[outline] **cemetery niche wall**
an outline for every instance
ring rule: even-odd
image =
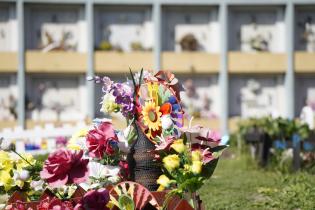
[[[162,28],[162,48],[163,51],[176,51],[174,52],[190,51],[219,52],[219,28],[217,16],[217,9],[210,7],[163,7]]]
[[[63,51],[75,51],[84,52],[86,47],[84,37],[85,32],[83,20],[84,18],[84,9],[78,6],[64,5],[27,5],[25,9],[25,29],[26,47],[27,49],[38,50],[45,52],[56,50]]]
[[[305,105],[307,102],[311,106],[314,112],[315,112],[315,75],[298,75],[295,80],[296,84],[295,89],[295,114],[298,118],[300,115],[302,109]]]
[[[183,75],[178,77],[182,81],[186,91],[181,93],[181,97],[183,105],[186,111],[185,113],[188,118],[193,117],[197,118],[214,119],[218,119],[220,111],[220,105],[218,100],[217,100],[220,96],[218,84],[218,79],[217,75],[198,76],[188,75]]]
[[[313,6],[305,6],[303,7],[299,7],[296,9],[295,28],[295,49],[299,51],[315,52],[315,7]]]
[[[261,117],[269,115],[276,117],[281,116],[285,116],[284,91],[283,76],[280,75],[276,76],[249,76],[232,76],[230,80],[229,93],[229,104],[230,116],[239,116],[243,118],[254,117]]]
[[[95,41],[97,50],[112,51],[121,51],[125,52],[138,51],[151,51],[153,46],[153,28],[151,8],[147,7],[138,7],[134,6],[124,7],[113,7],[109,6],[105,7],[100,6],[96,8],[95,19]]]
[[[283,8],[279,7],[251,7],[232,7],[231,11],[229,15],[229,45],[230,49],[234,51],[255,52],[259,51],[266,52],[285,52],[285,39],[283,38],[285,34],[284,16],[284,12]]]
[[[87,108],[85,107],[86,95],[85,85],[86,81],[84,76],[74,76],[36,75],[28,75],[26,83],[26,108],[27,118],[34,121],[47,122],[73,122],[82,121],[86,118]]]
[[[17,110],[17,101],[18,93],[17,89],[16,76],[12,74],[2,74],[0,77],[0,122],[12,121],[16,120],[18,115]]]
[[[4,3],[5,4],[0,4],[0,52],[16,51],[17,49],[17,44],[16,40],[17,35],[16,31],[17,26],[15,9],[13,5]]]

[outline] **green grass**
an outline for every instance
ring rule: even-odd
[[[303,173],[298,173],[286,175],[279,173],[265,170],[257,168],[255,164],[247,158],[243,156],[242,157],[231,159],[221,159],[212,178],[206,182],[199,192],[207,210],[221,210],[225,209],[238,210],[260,210],[276,209],[291,210],[315,210],[315,177],[311,175]]]

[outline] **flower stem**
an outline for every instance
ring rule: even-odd
[[[31,166],[34,167],[34,165],[30,163],[30,162],[17,152],[14,150],[10,150],[12,151],[16,154],[27,163]]]

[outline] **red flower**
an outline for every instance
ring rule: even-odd
[[[104,154],[111,155],[115,153],[113,146],[118,140],[118,139],[114,131],[112,124],[109,122],[102,122],[99,126],[94,129],[89,131],[87,135],[87,146],[89,151],[89,155],[94,158],[99,158],[99,159],[103,158]]]
[[[26,204],[19,200],[18,201],[5,207],[5,210],[33,210],[33,209],[29,207],[30,208],[26,208]]]
[[[88,167],[87,167],[89,160],[87,159],[82,159],[83,151],[81,150],[78,152],[74,152],[67,150],[58,150],[50,155],[44,164],[43,169],[40,173],[41,178],[46,180],[51,187],[60,187],[64,185],[73,183],[78,184],[83,182],[87,179],[88,175]]]
[[[62,201],[56,198],[51,198],[53,199],[47,198],[43,200],[42,200],[38,206],[37,205],[37,210],[72,210],[74,209],[72,203],[68,201]]]
[[[129,173],[129,166],[127,162],[125,161],[120,161],[119,163],[120,169],[121,167],[119,175],[123,178],[127,180],[130,174]]]
[[[75,210],[109,210],[108,206],[107,208],[106,206],[110,200],[109,191],[103,188],[101,189],[95,190],[91,190],[86,193],[83,197],[80,203],[75,206]]]

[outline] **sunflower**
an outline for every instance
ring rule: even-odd
[[[149,129],[155,131],[159,130],[159,129],[161,125],[160,116],[163,114],[160,112],[160,108],[159,106],[155,106],[155,103],[151,101],[147,102],[146,101],[142,111],[142,112],[144,123]]]

